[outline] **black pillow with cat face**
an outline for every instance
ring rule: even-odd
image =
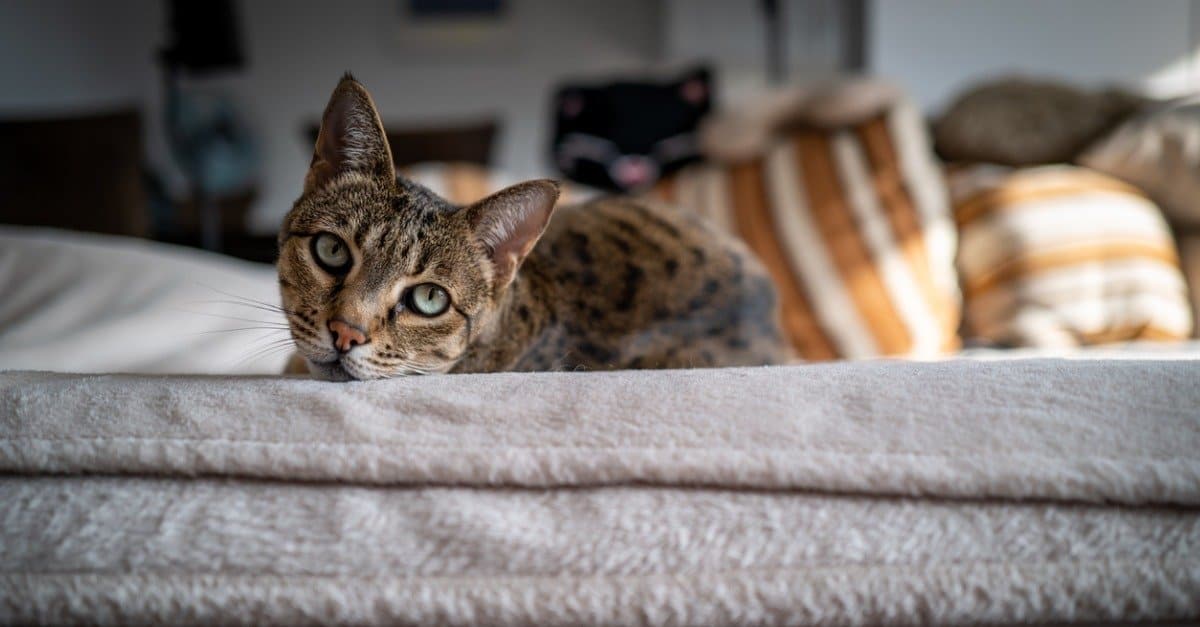
[[[619,81],[602,85],[562,87],[557,93],[554,102],[556,120],[552,151],[555,162],[564,175],[578,182],[601,188],[626,192],[644,189],[665,175],[699,159],[696,131],[701,120],[712,108],[712,79],[709,69],[697,68],[669,82]]]

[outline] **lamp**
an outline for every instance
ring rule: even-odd
[[[168,140],[174,157],[189,180],[190,190],[200,217],[201,243],[204,248],[214,250],[220,249],[222,228],[220,211],[215,199],[219,196],[247,185],[254,172],[254,151],[250,136],[235,114],[233,105],[225,98],[190,93],[181,86],[182,76],[202,77],[239,70],[245,63],[233,0],[208,0],[204,2],[169,0],[168,5],[169,45],[161,51],[166,99],[165,118]]]

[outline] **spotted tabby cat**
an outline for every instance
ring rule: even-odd
[[[558,184],[540,179],[515,185],[462,208],[395,174],[382,126],[369,93],[348,74],[337,86],[326,109],[303,193],[285,219],[279,238],[279,284],[292,335],[308,370],[318,377],[335,380],[380,378],[422,373],[701,367],[781,363],[790,355],[777,322],[777,296],[766,274],[747,249],[687,212],[624,198],[611,198],[555,211]]]

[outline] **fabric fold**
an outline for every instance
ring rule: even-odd
[[[512,374],[440,376],[338,385],[299,379],[0,373],[0,471],[25,475],[60,474],[235,477],[287,481],[436,486],[583,487],[627,484],[970,499],[1015,499],[1181,505],[1200,503],[1200,362],[1019,360],[995,362],[870,362],[746,369],[646,372]]]

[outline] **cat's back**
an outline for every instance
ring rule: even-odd
[[[791,355],[778,323],[778,301],[770,277],[744,244],[691,211],[665,204],[624,197],[608,197],[558,210],[528,262],[553,285],[560,321],[583,347],[582,365],[590,368],[613,367],[687,367],[782,363]]]

